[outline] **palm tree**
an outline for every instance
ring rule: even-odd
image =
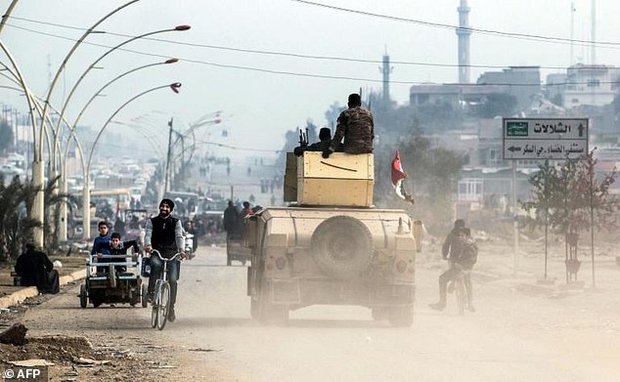
[[[0,175],[0,262],[16,259],[19,255],[25,243],[33,240],[33,228],[42,226],[37,220],[28,217],[27,213],[30,209],[37,191],[30,181],[24,183],[20,182],[19,176],[15,176],[6,187],[4,176]],[[47,251],[53,251],[58,245],[56,232],[60,219],[60,212],[58,206],[62,203],[68,203],[70,199],[69,194],[56,194],[52,192],[59,177],[49,181],[44,190],[44,201],[46,208],[45,220],[43,227],[46,239],[45,246]]]
[[[6,187],[4,176],[0,175],[0,261],[5,261],[16,258],[19,254],[23,244],[27,241],[32,240],[32,229],[41,225],[34,219],[27,217],[26,211],[28,211],[34,197],[36,191],[31,183],[21,183],[18,176],[15,176]]]

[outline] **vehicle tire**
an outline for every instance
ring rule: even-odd
[[[320,223],[312,235],[310,252],[317,265],[325,274],[338,279],[348,279],[359,277],[360,273],[366,270],[369,266],[373,249],[372,236],[367,227],[359,220],[346,216],[334,216]]]
[[[168,283],[163,283],[160,290],[157,319],[157,326],[158,330],[163,330],[165,326],[167,321],[167,317],[170,306],[170,287]]]
[[[263,291],[260,295],[259,293],[260,299],[258,302],[258,318],[262,323],[267,324],[285,324],[289,319],[289,310],[288,306],[280,304],[275,304],[270,302],[267,295],[267,291]]]
[[[250,312],[252,319],[256,320],[260,320],[259,314],[261,309],[260,306],[260,300],[257,299],[253,297],[251,297],[250,303],[251,301]]]
[[[141,290],[141,304],[143,308],[146,308],[148,304],[147,296],[148,294],[148,286],[145,284],[143,284]]]
[[[389,318],[389,310],[386,308],[382,307],[379,307],[375,308],[371,308],[371,313],[373,320],[377,321],[388,320]]]
[[[455,282],[455,293],[457,309],[459,315],[464,315],[465,310],[466,298],[466,292],[463,278],[460,276]]]
[[[81,308],[87,308],[88,298],[86,290],[86,286],[85,284],[81,284],[80,287],[80,292],[79,296],[80,300],[80,304]]]
[[[412,325],[413,321],[413,316],[414,314],[413,307],[394,307],[389,310],[389,321],[392,326],[397,327],[408,327]]]
[[[140,301],[140,291],[138,287],[130,287],[129,294],[129,303],[131,307],[135,307]]]

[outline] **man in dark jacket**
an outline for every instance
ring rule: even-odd
[[[455,249],[457,245],[457,234],[460,229],[465,227],[465,221],[462,219],[456,219],[454,223],[453,229],[449,232],[444,241],[442,245],[442,258],[445,260],[449,258],[451,254]]]
[[[323,151],[322,158],[328,158],[331,153],[337,150],[344,137],[343,151],[350,154],[372,153],[373,149],[374,131],[374,122],[372,113],[368,110],[362,107],[361,98],[359,94],[354,93],[349,95],[348,100],[348,109],[342,112],[337,120],[337,127],[329,148]]]
[[[21,279],[21,286],[36,286],[40,293],[45,293],[56,294],[59,290],[59,275],[57,271],[53,269],[53,265],[46,254],[43,252],[35,250],[34,245],[30,243],[26,245],[26,251],[18,257],[15,267],[15,271]]]
[[[476,262],[478,249],[471,236],[469,228],[455,228],[454,232],[455,236],[452,240],[450,251],[448,259],[450,262],[450,268],[439,276],[439,302],[430,305],[430,307],[436,310],[441,310],[445,309],[447,297],[447,285],[451,280],[455,280],[461,272],[471,270]],[[465,275],[465,285],[467,289],[468,301],[468,309],[474,312],[473,302],[473,298],[471,280],[467,271]]]
[[[227,238],[233,237],[237,235],[237,225],[239,218],[239,212],[234,205],[232,200],[228,200],[228,205],[224,212],[223,223],[224,229],[227,234]]]
[[[145,251],[150,253],[152,249],[158,250],[163,258],[170,258],[179,252],[182,252],[185,246],[183,232],[183,228],[180,219],[176,218],[171,215],[175,205],[173,201],[169,199],[163,199],[159,205],[160,212],[158,216],[146,220],[145,231]],[[176,318],[174,306],[175,306],[177,291],[177,283],[180,272],[180,259],[178,258],[168,263],[167,268],[168,281],[170,285],[170,308],[168,312],[168,321],[173,322]],[[160,276],[163,266],[162,260],[156,255],[150,257],[151,272],[148,287],[148,295],[151,300],[153,295],[156,281]]]

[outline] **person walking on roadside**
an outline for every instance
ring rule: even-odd
[[[158,251],[163,258],[170,258],[185,248],[182,223],[179,219],[171,215],[175,205],[171,199],[163,198],[158,206],[160,212],[157,216],[146,220],[145,229],[145,251],[149,253],[154,249]],[[170,286],[170,308],[168,312],[168,320],[173,323],[176,318],[175,307],[177,292],[177,283],[180,273],[180,260],[176,259],[173,261],[169,262],[167,267],[168,279]],[[163,261],[157,256],[151,256],[150,261],[151,271],[148,286],[148,294],[147,298],[152,302],[156,280],[160,277],[163,267]],[[184,253],[181,258],[185,257]]]

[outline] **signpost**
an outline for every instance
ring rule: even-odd
[[[516,187],[516,160],[561,160],[576,159],[581,156],[588,153],[588,138],[589,122],[587,118],[571,119],[549,118],[503,118],[502,130],[503,144],[503,160],[512,160],[513,178],[513,198],[514,240],[513,271],[516,275],[519,243],[518,232]],[[545,237],[545,278],[546,280],[547,248],[546,250],[547,237]]]
[[[503,160],[543,160],[547,159],[556,160],[575,159],[584,154],[588,154],[588,136],[589,124],[587,118],[573,119],[566,119],[536,118],[532,119],[524,118],[503,118]]]

